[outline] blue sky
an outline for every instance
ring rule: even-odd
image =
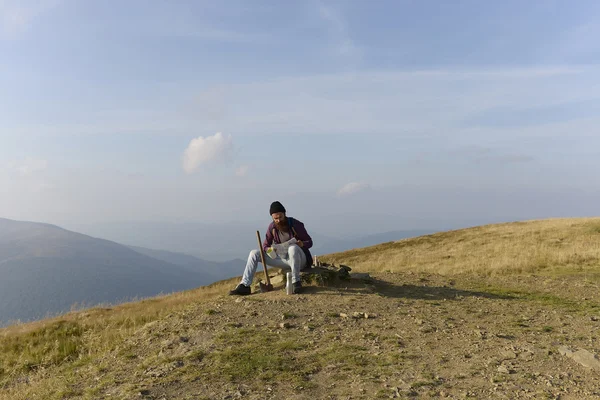
[[[0,216],[68,225],[129,220],[225,221],[264,219],[269,202],[279,198],[293,214],[334,235],[336,221],[362,215],[354,228],[372,231],[543,217],[593,215],[600,193],[595,184],[600,167],[600,3],[593,1],[482,2],[478,1],[146,1],[5,0],[0,2]]]

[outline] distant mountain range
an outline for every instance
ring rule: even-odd
[[[139,248],[132,248],[110,241],[91,237],[48,224],[16,221],[0,218],[0,326],[16,320],[27,321],[67,311],[73,306],[91,306],[103,303],[113,303],[198,287],[229,277],[242,274],[244,263],[241,259],[224,263],[210,262],[186,255]]]
[[[319,238],[320,240],[313,239],[315,244],[313,249],[311,251],[316,255],[322,255],[340,252],[357,248],[361,248],[398,240],[430,234],[435,232],[435,230],[399,230],[380,233],[352,238],[339,239],[324,237]]]
[[[211,282],[217,281],[241,275],[246,264],[246,260],[238,259],[220,262],[208,261],[191,255],[163,250],[157,250],[134,246],[128,246],[128,247],[141,254],[172,264],[180,266],[192,272],[199,273],[211,279]]]
[[[260,223],[241,222],[233,223],[207,224],[191,222],[187,223],[155,222],[111,222],[99,224],[74,226],[74,230],[128,245],[188,254],[204,260],[223,261],[234,259],[246,259],[250,250],[257,248],[256,230],[259,226],[261,237],[265,235],[266,222]],[[377,244],[436,232],[436,230],[397,230],[381,233],[340,237],[324,235],[312,229],[308,230],[314,241],[313,254],[320,255],[373,245]]]

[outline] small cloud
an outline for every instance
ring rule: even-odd
[[[34,193],[40,193],[54,190],[57,186],[52,183],[46,182],[40,182],[31,186],[30,186],[29,190]]]
[[[237,168],[235,172],[235,175],[239,177],[243,177],[247,175],[249,168],[247,165],[242,165]]]
[[[477,164],[491,163],[496,164],[501,164],[524,163],[536,161],[535,159],[529,155],[514,153],[504,153],[492,148],[478,146],[467,146],[453,150],[449,154],[455,157],[459,157],[461,158]]]
[[[34,20],[47,11],[58,6],[62,0],[19,1],[15,0],[0,1],[0,34],[10,37],[13,37],[28,30],[32,25]]]
[[[17,162],[12,162],[8,163],[8,169],[18,172],[22,176],[30,176],[36,173],[47,169],[47,160],[39,159],[35,159],[28,156],[25,160],[19,163]]]
[[[346,196],[358,193],[366,190],[370,188],[370,185],[366,183],[352,182],[347,184],[337,191],[338,196]]]
[[[349,33],[348,25],[341,12],[332,6],[322,3],[318,3],[318,12],[319,16],[327,25],[331,38],[334,43],[335,49],[338,55],[345,56],[360,56],[360,50],[353,41]]]
[[[536,161],[533,157],[527,155],[513,154],[505,154],[501,155],[486,157],[480,157],[475,160],[476,163],[484,163],[486,162],[490,163],[505,164],[522,163],[526,163]]]
[[[231,158],[234,148],[231,135],[224,136],[220,131],[213,136],[208,136],[205,138],[201,136],[191,140],[183,155],[183,168],[186,173],[192,173],[198,169],[202,165],[216,164],[224,162]]]

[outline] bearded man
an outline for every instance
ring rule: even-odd
[[[267,252],[273,244],[279,244],[284,243],[292,239],[296,239],[296,243],[289,245],[286,254],[274,256],[265,256],[265,260],[268,266],[279,268],[292,272],[292,293],[297,294],[301,293],[302,289],[300,278],[300,271],[312,267],[313,259],[309,249],[312,247],[313,243],[312,239],[306,230],[303,223],[297,219],[286,216],[286,209],[278,200],[271,204],[269,211],[272,221],[269,225],[267,230],[265,239],[262,244],[263,251]],[[247,295],[251,294],[251,285],[261,257],[259,250],[252,250],[249,255],[242,279],[235,289],[229,292],[230,295]]]

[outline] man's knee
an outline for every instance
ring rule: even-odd
[[[302,250],[298,245],[294,244],[288,248],[288,254],[292,257],[295,255],[300,255],[302,252]]]
[[[260,257],[260,250],[256,249],[250,252],[250,257],[252,258],[256,258]]]

